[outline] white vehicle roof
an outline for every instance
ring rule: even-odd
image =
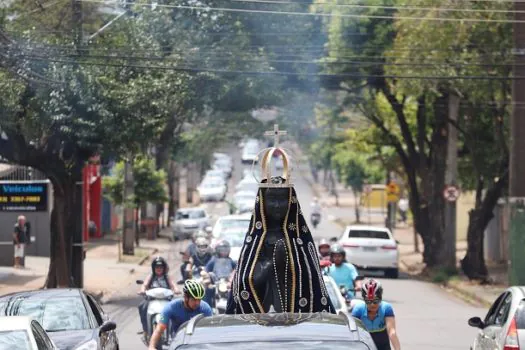
[[[179,212],[183,212],[200,211],[206,211],[205,208],[201,207],[190,207],[188,208],[180,208],[176,211]]]
[[[247,220],[248,222],[251,218],[251,213],[246,213],[248,214],[233,215],[229,215],[220,217],[218,220],[219,221],[225,221],[229,220],[236,221],[242,221]]]
[[[364,230],[373,231],[386,232],[390,232],[388,228],[384,227],[377,226],[361,225],[350,225],[346,227],[347,232],[349,230]]]
[[[32,318],[28,316],[0,316],[0,331],[17,330],[25,330],[30,328],[31,324]]]
[[[253,196],[255,198],[256,194],[257,196],[257,191],[252,191],[243,190],[236,192],[234,195],[234,197],[244,197]]]

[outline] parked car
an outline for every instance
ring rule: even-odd
[[[221,179],[225,184],[228,180],[228,176],[226,172],[220,169],[211,169],[206,172],[204,177],[201,183],[208,182],[206,181],[212,180],[216,180],[216,178],[217,178]]]
[[[239,191],[234,194],[233,203],[236,209],[236,213],[239,214],[248,213],[252,211],[255,205],[255,200],[257,195],[257,191]]]
[[[34,320],[30,317],[24,316],[2,316],[0,319],[0,349],[23,350],[57,350],[59,349],[49,337],[38,321]]]
[[[232,157],[227,154],[218,152],[214,152],[213,155],[214,160],[220,160],[228,162],[232,167],[233,165],[233,161]]]
[[[251,177],[246,177],[239,181],[235,187],[236,192],[244,191],[257,192],[259,188],[259,184],[255,178]]]
[[[224,182],[218,179],[214,180],[210,179],[203,182],[197,189],[201,201],[205,202],[216,201],[224,201],[227,191],[227,187]]]
[[[210,219],[205,209],[198,207],[192,208],[182,208],[177,210],[175,214],[175,218],[173,226],[173,239],[177,240],[190,238],[196,231],[201,230],[205,230],[210,224]]]
[[[391,232],[388,228],[362,225],[351,225],[346,228],[342,236],[340,237],[339,242],[345,249],[348,260],[352,262],[358,269],[379,270],[383,270],[386,276],[392,278],[398,278],[399,271],[398,262],[399,253],[398,249],[397,242],[393,237]]]
[[[361,323],[345,314],[336,315],[327,313],[267,313],[263,314],[229,315],[219,315],[208,317],[201,315],[196,316],[179,328],[169,348],[171,350],[179,349],[232,350],[260,350],[265,349],[308,350],[377,350],[370,335]]]
[[[242,151],[241,160],[243,164],[252,164],[253,162],[257,162],[258,153],[261,151],[259,147],[258,143],[247,143]]]
[[[223,171],[226,174],[227,178],[230,178],[232,174],[233,169],[232,165],[228,162],[221,159],[217,160],[213,163],[212,168],[215,169]]]
[[[0,316],[27,316],[37,321],[47,333],[56,346],[61,349],[90,350],[117,350],[119,346],[116,331],[116,323],[110,320],[94,297],[90,295],[81,289],[46,289],[13,293],[0,297]]]
[[[479,333],[474,340],[471,350],[499,349],[504,350],[509,350],[513,349],[518,350],[525,345],[525,287],[521,286],[514,286],[505,290],[494,302],[483,320],[479,317],[473,317],[468,320],[469,325],[479,329]]]

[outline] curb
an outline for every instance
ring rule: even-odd
[[[477,305],[481,305],[485,307],[490,308],[492,304],[492,302],[478,296],[474,293],[466,290],[457,286],[453,283],[446,282],[438,285],[442,286],[442,287],[453,291],[454,293],[467,302]]]

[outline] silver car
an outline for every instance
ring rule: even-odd
[[[184,208],[177,210],[174,221],[173,230],[173,239],[177,240],[190,238],[196,231],[201,230],[205,230],[209,225],[210,219],[206,211],[202,208]]]
[[[518,349],[525,344],[525,287],[517,286],[509,288],[502,293],[491,306],[483,321],[480,317],[473,317],[468,320],[468,324],[473,327],[479,328],[479,332],[474,341],[471,350],[492,350],[497,349],[501,350],[514,349]]]

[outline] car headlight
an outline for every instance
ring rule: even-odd
[[[89,341],[80,345],[81,346],[76,347],[75,350],[96,350],[98,347],[97,341],[93,339]]]

